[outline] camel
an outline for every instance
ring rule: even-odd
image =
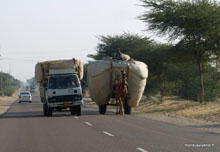
[[[124,114],[123,107],[123,103],[128,92],[128,85],[127,78],[125,70],[122,70],[121,73],[122,78],[121,79],[117,79],[115,84],[114,87],[114,93],[117,106],[117,112],[115,113],[122,115]],[[119,104],[119,108],[118,110],[118,106]]]

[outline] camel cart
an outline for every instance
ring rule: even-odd
[[[104,60],[100,60],[98,61],[94,61],[89,63],[87,69],[87,78],[90,95],[93,101],[97,102],[96,103],[99,107],[99,113],[101,114],[105,114],[108,105],[117,105],[110,102],[109,102],[111,98],[114,98],[114,94],[113,90],[114,80],[115,80],[118,75],[119,77],[121,70],[125,70],[127,75],[128,89],[128,93],[124,102],[124,110],[125,114],[131,114],[131,108],[136,106],[137,107],[144,92],[144,91],[148,75],[148,71],[147,66],[145,63],[137,61],[132,60],[126,61]]]

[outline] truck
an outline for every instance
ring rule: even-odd
[[[73,59],[67,60],[57,60],[41,62],[38,62],[35,67],[35,77],[36,81],[40,83],[39,91],[40,91],[41,102],[43,103],[43,115],[46,116],[52,116],[54,110],[61,111],[62,109],[66,109],[68,108],[71,112],[72,116],[73,115],[81,116],[81,106],[83,103],[82,89],[81,87],[80,80],[82,80],[83,76],[83,65],[81,61],[74,58]]]
[[[36,88],[34,84],[31,84],[30,87],[30,92],[33,93],[34,93]]]

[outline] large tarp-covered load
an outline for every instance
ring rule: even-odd
[[[37,63],[35,67],[35,78],[37,82],[41,83],[47,78],[50,69],[76,69],[77,71],[78,76],[81,81],[83,77],[83,63],[79,60],[72,58],[74,59],[66,60],[57,60],[41,62]]]
[[[131,107],[137,106],[143,94],[147,79],[148,75],[148,72],[147,65],[142,62],[136,61],[117,61],[111,60],[113,61],[100,60],[100,61],[89,62],[87,69],[87,76],[89,89],[92,100],[94,100],[99,106],[106,105],[111,97],[112,97],[113,85],[115,78],[115,77],[120,76],[120,71],[122,70],[126,70],[127,72],[128,80],[128,87],[127,104]]]

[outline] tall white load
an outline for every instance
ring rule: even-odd
[[[54,69],[75,69],[80,80],[82,80],[83,76],[83,63],[81,61],[74,58],[73,59],[67,60],[57,60],[41,62],[37,63],[35,67],[35,77],[36,81],[40,83],[40,84],[47,78],[49,74],[49,70]]]
[[[112,61],[100,60],[98,61],[91,62],[88,64],[87,71],[87,76],[89,89],[92,100],[96,102],[98,106],[100,106],[107,105],[109,100],[112,96],[112,91],[114,80],[116,76],[116,75],[120,75],[120,71],[124,69],[125,70],[127,71],[128,79],[128,88],[127,103],[130,107],[134,107],[138,105],[142,96],[144,92],[145,87],[148,75],[148,71],[147,66],[145,63],[137,61]]]

